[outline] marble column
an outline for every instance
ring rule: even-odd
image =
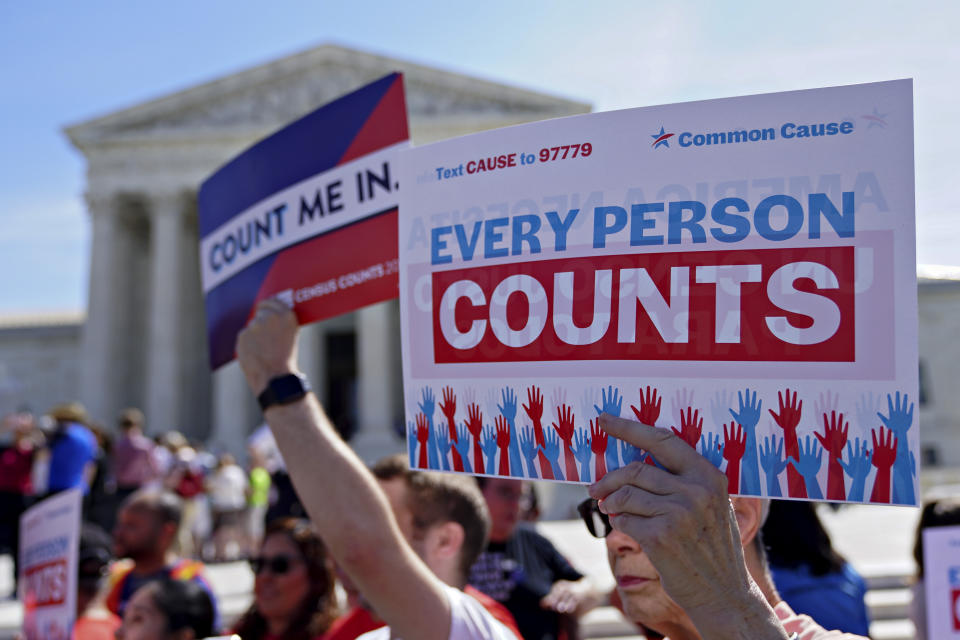
[[[118,264],[118,246],[120,239],[119,218],[119,205],[116,198],[107,194],[87,194],[86,198],[92,226],[92,239],[87,314],[83,329],[81,347],[82,374],[80,378],[80,398],[94,420],[113,421],[118,400],[116,396],[116,360],[115,348],[116,316],[114,311],[120,303],[114,274],[123,266]]]
[[[235,360],[218,369],[213,375],[213,385],[212,429],[207,444],[212,450],[232,452],[239,460],[244,460],[247,438],[253,427],[263,421],[262,417],[254,407],[254,400],[239,365]]]
[[[298,347],[298,365],[309,381],[315,394],[323,405],[326,400],[327,377],[326,354],[326,334],[323,323],[314,323],[300,328]]]
[[[154,431],[164,431],[184,428],[179,423],[181,415],[181,350],[182,296],[181,283],[184,200],[177,194],[150,195],[149,200],[151,227],[150,299],[147,344],[147,379],[146,416]]]
[[[370,463],[385,455],[403,451],[403,443],[394,433],[393,427],[396,417],[395,386],[400,385],[395,364],[395,354],[399,338],[395,332],[391,316],[392,306],[389,301],[358,310],[357,317],[358,417],[356,434],[351,441],[353,448],[364,461]]]

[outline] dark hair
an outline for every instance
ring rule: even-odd
[[[147,583],[143,588],[150,589],[150,594],[156,607],[162,612],[166,619],[167,633],[174,633],[184,629],[191,629],[196,638],[204,638],[213,635],[214,610],[210,595],[197,583],[190,581],[165,578]]]
[[[143,509],[155,515],[161,524],[172,523],[178,527],[181,521],[183,508],[181,499],[173,492],[163,489],[141,489],[129,496],[122,504],[121,508]]]
[[[83,523],[80,532],[78,555],[78,590],[93,595],[97,593],[106,574],[108,566],[113,559],[112,546],[112,538],[100,527],[92,523]]]
[[[762,539],[766,545],[769,563],[774,566],[795,568],[804,565],[809,566],[811,574],[817,576],[841,571],[845,563],[844,558],[833,549],[829,536],[817,516],[813,503],[796,501],[772,500],[769,515],[762,529]]]
[[[307,520],[294,518],[281,518],[271,522],[265,530],[263,541],[272,535],[285,535],[296,545],[304,560],[308,571],[310,592],[294,614],[282,636],[283,640],[306,640],[322,635],[328,629],[338,613],[334,589],[335,584],[324,543]],[[237,622],[234,632],[245,640],[254,640],[265,637],[267,633],[266,621],[258,610],[255,601]]]
[[[917,566],[918,578],[922,579],[924,575],[923,548],[923,531],[928,528],[960,525],[960,496],[929,501],[924,506],[917,527],[913,553]]]
[[[412,513],[415,529],[422,531],[434,525],[452,521],[460,525],[464,532],[464,541],[460,551],[459,566],[461,577],[465,580],[470,568],[486,545],[490,527],[490,516],[485,502],[473,478],[460,475],[418,471],[409,469],[404,453],[381,459],[372,469],[374,476],[381,480],[390,480],[397,477],[403,477],[409,490],[408,505]]]

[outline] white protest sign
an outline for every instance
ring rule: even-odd
[[[924,569],[924,585],[926,605],[927,637],[948,640],[960,639],[960,527],[930,527],[923,531]]]
[[[602,410],[673,429],[727,473],[732,494],[916,504],[918,432],[914,404],[918,386],[913,161],[912,85],[907,80],[643,108],[558,119],[467,136],[402,152],[399,238],[404,380],[409,452],[414,466],[498,475],[586,482],[634,460],[656,461],[597,430],[596,418]]]
[[[56,494],[27,510],[20,518],[20,535],[19,598],[24,608],[23,632],[28,640],[65,640],[69,638],[76,614],[76,601],[79,535],[81,516],[82,495],[79,490],[73,489]]]

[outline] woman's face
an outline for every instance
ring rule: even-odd
[[[115,637],[119,640],[167,640],[167,619],[164,613],[156,606],[153,595],[154,588],[148,584],[136,591],[130,600],[124,612],[122,624]]]
[[[255,578],[254,588],[255,604],[261,615],[268,620],[290,620],[307,597],[310,591],[309,573],[304,559],[295,543],[285,533],[275,533],[268,536],[264,541],[260,551],[260,566]]]

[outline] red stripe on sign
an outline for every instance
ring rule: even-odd
[[[311,239],[288,249],[277,256],[258,293],[257,301],[275,296],[292,301],[300,325],[349,312],[361,307],[398,297],[398,260],[394,257],[380,259],[385,256],[396,256],[398,243],[397,208],[385,212]]]
[[[434,351],[436,363],[580,360],[676,360],[853,362],[855,357],[854,276],[854,247],[820,248],[744,250],[637,254],[537,261],[436,272],[432,276]]]
[[[340,160],[338,164],[343,164],[364,155],[408,139],[408,127],[402,74],[400,74],[381,99]]]
[[[63,604],[66,598],[68,582],[67,571],[67,563],[65,559],[61,559],[29,567],[24,573],[26,583],[24,589],[30,602],[37,607],[51,606]]]

